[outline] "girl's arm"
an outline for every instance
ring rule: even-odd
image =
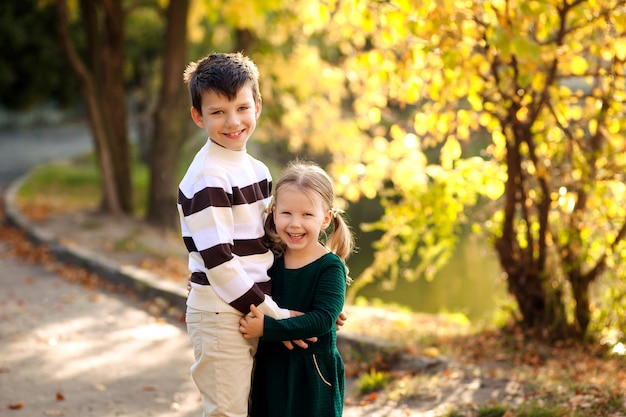
[[[244,338],[249,338],[260,337],[263,335],[264,319],[264,315],[254,305],[250,305],[250,315],[243,317],[240,321],[240,331],[244,336]],[[337,319],[335,324],[337,332],[344,325],[348,317],[346,311],[342,310]],[[294,344],[302,348],[307,348],[308,344],[303,340],[286,341],[282,343],[290,350],[292,350]],[[291,311],[292,317],[296,317],[304,314],[305,313]],[[306,341],[313,342],[313,343],[317,341],[317,337],[306,338]]]
[[[319,336],[330,332],[334,326],[344,322],[340,317],[344,303],[346,282],[345,269],[342,263],[338,261],[328,265],[324,269],[317,284],[313,302],[310,309],[304,315],[287,319],[277,320],[263,315],[256,309],[254,315],[249,315],[243,318],[240,323],[240,331],[248,338],[263,336],[264,340],[275,341],[306,339],[315,336]]]

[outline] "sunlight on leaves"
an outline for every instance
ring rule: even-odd
[[[572,56],[571,66],[571,70],[572,74],[577,75],[583,75],[587,72],[588,68],[589,67],[587,62],[586,59],[580,56],[574,56],[573,58]]]
[[[239,27],[248,27],[260,33],[269,32],[264,46],[273,52],[254,57],[266,69],[264,95],[268,109],[277,104],[281,110],[273,135],[268,134],[264,140],[285,139],[290,153],[311,152],[331,160],[327,168],[337,180],[337,190],[343,199],[354,201],[364,197],[381,200],[386,214],[368,226],[383,232],[372,267],[364,273],[364,279],[382,280],[411,275],[404,260],[426,256],[432,265],[440,265],[454,246],[453,231],[474,216],[487,232],[501,233],[504,223],[511,228],[508,259],[551,259],[541,274],[558,276],[562,281],[576,269],[583,275],[597,262],[616,256],[617,247],[607,246],[606,232],[625,222],[618,215],[619,199],[615,200],[598,182],[623,181],[626,169],[625,142],[621,134],[626,128],[626,86],[623,82],[626,52],[626,10],[613,0],[565,4],[562,0],[538,1],[419,1],[371,2],[363,0],[323,3],[306,0],[283,2],[277,0],[266,5],[254,0],[250,13],[237,8],[239,1],[230,4],[219,12]],[[559,253],[580,259],[573,267]],[[502,197],[507,195],[509,206],[504,206]],[[560,186],[569,191],[559,195]],[[585,242],[574,240],[584,234]]]

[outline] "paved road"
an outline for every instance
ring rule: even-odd
[[[0,130],[0,191],[5,190],[9,183],[22,175],[36,165],[55,160],[68,159],[92,150],[93,146],[90,133],[85,123],[76,123],[52,128],[48,127],[40,127],[25,129]]]
[[[157,321],[129,298],[69,282],[43,266],[21,261],[10,254],[12,247],[5,228],[0,229],[0,416],[35,417],[40,416],[99,417],[119,416],[140,417],[198,417],[201,413],[197,393],[189,376],[188,369],[193,356],[189,340],[182,324]],[[90,150],[92,145],[86,126],[78,124],[52,130],[42,129],[7,131],[0,132],[0,193],[4,193],[10,183],[38,164],[53,160],[70,158]]]
[[[177,416],[184,417],[199,417],[201,413],[196,391],[188,372],[192,353],[186,333],[180,324],[158,321],[125,297],[71,283],[41,266],[22,262],[6,255],[10,245],[0,239],[0,372],[0,416],[32,417],[43,416],[106,417],[112,416],[153,417]]]

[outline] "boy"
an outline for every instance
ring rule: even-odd
[[[267,272],[273,262],[273,253],[263,244],[265,208],[269,205],[272,183],[269,168],[246,153],[246,144],[255,129],[262,105],[258,82],[258,70],[250,59],[239,53],[229,54],[212,54],[188,66],[183,76],[189,89],[192,103],[191,116],[195,124],[207,132],[208,140],[195,157],[179,186],[178,206],[183,239],[188,250],[191,288],[187,302],[186,320],[188,332],[194,348],[195,362],[191,368],[192,378],[201,392],[204,416],[247,416],[253,359],[259,339],[244,339],[239,332],[239,319],[249,312],[251,303],[265,314],[277,319],[290,317],[289,310],[279,308],[269,295],[270,281]]]

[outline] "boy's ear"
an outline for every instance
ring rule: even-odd
[[[192,106],[191,109],[191,117],[194,122],[199,128],[203,128],[205,127],[203,119],[201,114],[196,108]]]
[[[255,117],[257,120],[260,116],[262,108],[262,99],[259,97],[257,100],[255,111]]]

